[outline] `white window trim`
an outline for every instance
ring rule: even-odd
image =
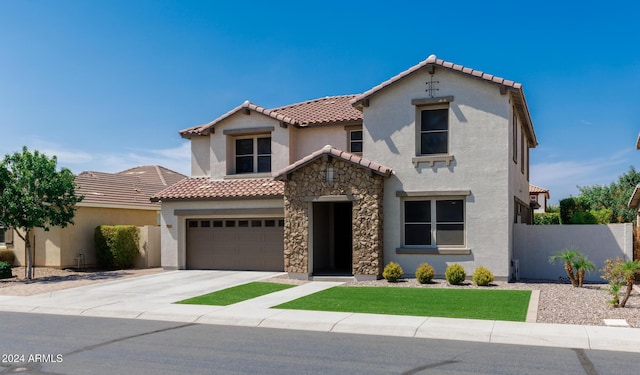
[[[258,154],[258,139],[263,138],[270,138],[270,142],[272,143],[272,137],[270,133],[264,133],[262,134],[256,134],[252,135],[240,136],[233,137],[232,146],[233,144],[233,166],[234,176],[249,176],[262,175],[266,174],[271,175],[271,171],[267,172],[258,172],[258,157],[267,155],[265,154]],[[253,172],[238,173],[237,168],[237,159],[236,140],[251,139],[253,140],[253,151],[252,155],[253,159]],[[273,151],[269,154],[272,162],[273,155]],[[272,170],[272,164],[269,169]]]
[[[466,194],[462,195],[450,195],[438,194],[426,196],[417,196],[403,192],[397,192],[396,195],[400,197],[400,220],[401,246],[395,249],[397,254],[431,254],[454,255],[467,255],[471,253],[471,249],[467,245],[468,224],[467,219],[467,203]],[[436,212],[436,202],[442,200],[462,200],[463,206],[464,243],[460,245],[438,245],[436,234],[437,229]],[[410,201],[425,201],[427,200],[431,201],[431,245],[405,245],[405,202]]]

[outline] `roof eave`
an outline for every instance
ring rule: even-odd
[[[631,209],[640,207],[640,185],[637,185],[634,190],[631,196],[627,205],[627,207]]]

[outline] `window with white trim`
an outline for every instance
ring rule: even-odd
[[[271,136],[251,136],[249,137],[237,137],[235,140],[235,174],[260,173],[271,172]]]
[[[419,130],[419,151],[420,155],[448,154],[449,118],[449,110],[448,106],[445,108],[438,106],[436,108],[432,107],[419,110],[419,119],[420,123]]]
[[[362,154],[363,150],[363,133],[361,129],[359,130],[350,130],[349,133],[349,152],[357,154]]]
[[[408,199],[404,201],[404,218],[403,222],[404,232],[403,245],[410,247],[414,246],[419,247],[463,247],[465,243],[464,199]]]

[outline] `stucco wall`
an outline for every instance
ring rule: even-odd
[[[599,271],[604,267],[604,260],[619,257],[626,259],[633,259],[633,232],[632,223],[625,224],[593,225],[530,225],[518,224],[514,226],[514,259],[519,260],[519,278],[557,280],[561,277],[567,277],[563,264],[559,263],[553,265],[549,264],[549,257],[573,246],[595,264],[597,271],[586,275],[586,281],[602,282]]]
[[[138,226],[151,225],[157,225],[157,210],[145,210],[87,207],[78,207],[74,219],[75,224],[63,228],[55,227],[47,232],[37,227],[33,232],[35,239],[35,249],[34,266],[41,266],[61,268],[77,266],[76,256],[83,253],[86,266],[94,266],[96,262],[94,235],[95,228],[99,225],[134,225]],[[24,243],[18,236],[14,236],[14,249],[17,264],[24,265],[25,261]]]
[[[274,129],[270,134],[271,138],[272,164],[272,171],[280,170],[290,164],[289,159],[289,136],[288,129],[280,127],[280,122],[267,116],[254,112],[250,112],[250,115],[246,115],[241,111],[228,118],[216,125],[215,132],[209,136],[211,154],[210,155],[210,175],[213,180],[221,180],[226,176],[233,173],[234,162],[235,158],[234,153],[234,136],[225,135],[224,131],[230,129],[245,129],[263,127],[273,127]]]
[[[448,167],[441,161],[432,167],[428,164],[421,164],[415,168],[411,158],[416,156],[416,106],[412,105],[412,99],[427,98],[425,83],[431,78],[426,71],[421,71],[387,88],[370,99],[370,106],[364,108],[364,157],[394,169],[394,176],[385,181],[384,192],[384,262],[394,261],[400,263],[406,274],[413,274],[420,263],[428,262],[434,266],[437,274],[443,275],[447,265],[454,262],[461,263],[470,274],[477,266],[482,265],[489,268],[497,277],[506,278],[509,274],[510,227],[510,204],[512,200],[509,173],[511,158],[509,151],[509,128],[510,104],[508,95],[500,95],[499,86],[437,68],[434,79],[439,81],[437,96],[455,96],[449,110],[449,154],[455,158]],[[470,190],[471,194],[465,198],[466,247],[471,251],[469,255],[450,255],[398,254],[395,250],[402,245],[402,223],[401,212],[402,198],[396,197],[396,191],[414,192],[419,191],[431,191],[444,192],[452,190]]]
[[[210,165],[211,153],[209,137],[194,137],[190,139],[191,149],[191,177],[202,177],[210,175]]]
[[[278,210],[282,210],[282,217],[284,217],[283,203],[283,199],[249,199],[247,200],[229,200],[207,201],[166,201],[162,203],[161,228],[161,264],[164,269],[174,270],[175,269],[185,269],[186,265],[186,220],[192,218],[213,218],[217,217],[226,218],[236,217],[249,218],[260,217],[260,215],[232,214],[226,214],[218,216],[206,213],[206,210],[219,209],[237,209],[270,208]],[[182,216],[175,215],[175,210],[204,210],[202,214],[192,213]],[[269,214],[263,217],[273,217],[274,215]]]
[[[292,156],[291,163],[301,159],[318,150],[322,149],[324,146],[329,145],[348,152],[347,138],[348,134],[344,126],[325,126],[323,127],[296,129],[292,132],[293,145],[295,143],[295,150]]]

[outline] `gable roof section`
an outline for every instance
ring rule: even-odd
[[[357,95],[345,95],[320,98],[276,108],[272,109],[267,109],[247,101],[223,115],[206,124],[185,129],[179,132],[183,138],[190,138],[196,136],[205,136],[210,134],[217,124],[234,115],[239,112],[249,113],[254,112],[270,117],[283,123],[289,125],[301,127],[316,125],[362,123],[362,113],[351,105],[351,100]]]
[[[525,123],[525,128],[531,141],[530,146],[534,147],[538,144],[533,127],[523,90],[521,84],[516,82],[499,77],[476,70],[439,59],[434,55],[430,55],[427,59],[387,80],[352,99],[352,104],[357,107],[361,108],[365,106],[366,101],[381,91],[388,87],[393,85],[419,71],[431,67],[439,67],[443,68],[494,84],[500,85],[512,92],[513,96],[514,104],[521,118]]]
[[[389,176],[394,172],[389,168],[378,164],[361,157],[357,155],[346,152],[328,145],[321,149],[303,158],[283,169],[273,174],[274,178],[277,180],[284,180],[288,174],[292,173],[317,159],[326,155],[351,163],[370,170],[374,173],[384,176]]]
[[[530,184],[529,187],[529,193],[535,193],[533,194],[541,193],[545,194],[546,198],[549,199],[550,197],[549,190],[532,184]]]
[[[116,173],[120,175],[138,176],[143,183],[151,185],[161,185],[165,187],[178,182],[187,177],[187,176],[164,167],[156,165],[148,165],[144,166],[140,166],[129,169]]]
[[[187,178],[159,192],[150,199],[155,202],[161,201],[219,199],[278,198],[284,196],[284,183],[280,181],[275,181],[269,178],[213,181],[208,177],[198,177],[194,178]]]
[[[75,177],[75,181],[78,186],[76,193],[84,196],[84,200],[77,205],[81,206],[104,207],[128,207],[144,209],[159,209],[159,205],[148,200],[151,196],[179,180],[186,178],[186,176],[159,166],[140,166],[116,173],[109,173],[90,171],[83,172]]]

